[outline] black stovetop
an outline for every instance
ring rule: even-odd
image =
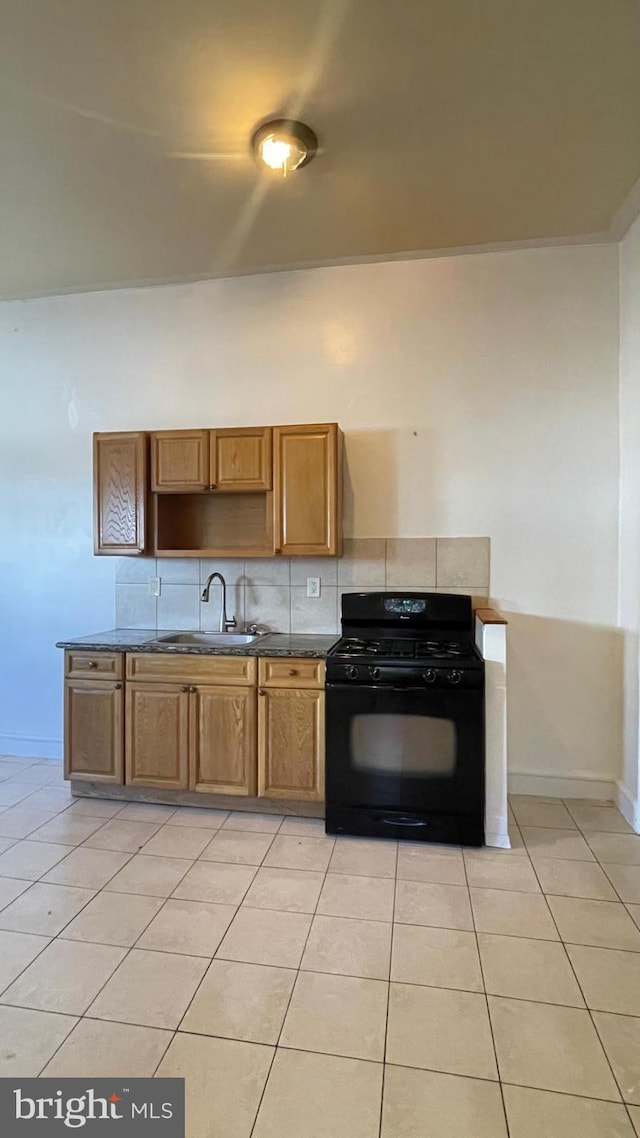
[[[474,646],[469,641],[459,640],[442,640],[419,638],[371,638],[343,637],[329,654],[335,658],[389,660],[414,660],[418,661],[431,660],[470,661],[478,659],[478,654]]]

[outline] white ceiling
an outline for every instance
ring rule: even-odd
[[[598,234],[606,231],[640,174],[640,3],[634,0],[0,0],[0,298],[151,281],[167,281],[430,250]],[[248,149],[252,128],[267,115],[292,113],[316,129],[323,153],[286,182],[259,173]]]

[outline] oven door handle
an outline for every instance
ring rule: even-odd
[[[435,690],[444,690],[430,688],[426,686],[414,685],[399,686],[387,684],[372,685],[366,684],[347,684],[339,682],[334,682],[328,681],[326,685],[327,690],[337,690],[341,692],[370,692],[379,694],[384,692],[405,693],[420,693],[425,695],[430,694]]]

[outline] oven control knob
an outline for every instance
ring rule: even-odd
[[[369,670],[369,675],[371,679],[375,680],[379,680],[381,675],[380,668],[376,667],[371,667]]]
[[[346,670],[346,674],[349,679],[358,679],[358,668],[352,665],[351,666],[347,666]]]
[[[462,679],[462,672],[454,669],[448,675],[448,679],[451,684],[455,685],[460,683]]]
[[[423,679],[426,684],[432,684],[436,681],[437,675],[436,670],[430,669],[423,673]]]

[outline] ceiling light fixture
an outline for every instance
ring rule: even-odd
[[[274,119],[264,123],[254,131],[251,142],[252,149],[257,158],[271,170],[280,172],[285,176],[310,162],[317,152],[318,140],[312,129],[300,121],[284,119]]]

